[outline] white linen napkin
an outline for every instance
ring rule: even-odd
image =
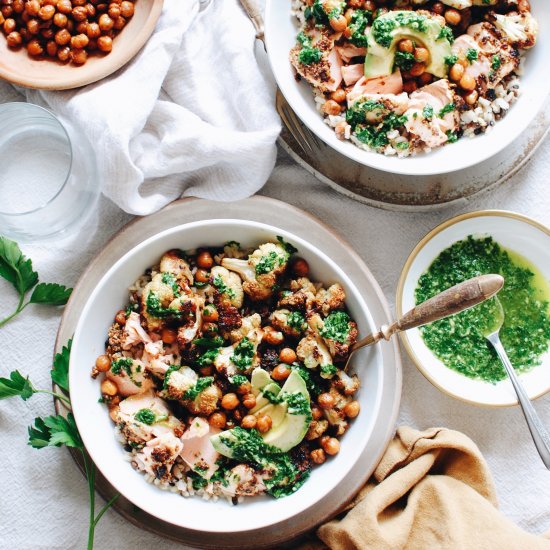
[[[263,186],[274,166],[276,155],[275,141],[281,127],[274,106],[274,88],[267,71],[263,71],[256,59],[255,30],[237,0],[165,0],[163,11],[155,32],[143,49],[130,64],[104,80],[80,89],[63,92],[25,90],[27,100],[39,104],[68,119],[89,138],[97,155],[102,191],[120,207],[132,214],[147,215],[181,196],[193,196],[224,201],[235,200],[252,195]]]

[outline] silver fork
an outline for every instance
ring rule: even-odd
[[[278,89],[276,99],[276,108],[283,122],[304,153],[310,155],[314,155],[319,153],[321,149],[321,144],[317,137],[307,128],[303,126],[301,122]]]

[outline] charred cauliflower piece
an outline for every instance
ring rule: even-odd
[[[307,328],[307,324],[302,313],[298,311],[292,311],[285,309],[279,309],[274,311],[270,317],[270,322],[272,326],[278,329],[287,335],[295,338],[299,338]]]
[[[327,289],[320,289],[315,296],[315,304],[316,308],[320,309],[325,316],[334,310],[338,310],[344,307],[346,296],[343,287],[336,282]]]
[[[328,422],[333,428],[335,430],[337,437],[343,435],[347,429],[349,425],[347,418],[344,412],[345,406],[352,401],[352,397],[343,395],[339,392],[332,383],[329,393],[334,399],[334,406],[330,409],[323,410],[323,413]]]
[[[296,351],[298,357],[304,364],[306,368],[311,369],[319,368],[320,376],[326,379],[332,378],[337,371],[333,364],[333,360],[328,349],[322,339],[315,334],[312,330],[308,329],[306,337],[301,340],[298,345]]]
[[[240,341],[245,337],[247,337],[254,342],[260,343],[263,337],[263,331],[261,327],[261,316],[257,313],[244,317],[242,320],[241,326],[237,329],[230,331],[229,338],[233,344]]]
[[[312,330],[325,341],[335,362],[340,363],[346,360],[349,355],[351,346],[355,343],[358,333],[356,323],[350,319],[349,315],[343,311],[336,311],[331,313],[323,320],[320,315],[316,314],[310,315],[307,322]]]
[[[186,392],[192,388],[194,388],[199,378],[196,372],[188,366],[175,366],[167,371],[164,379],[163,390],[163,395],[168,399],[180,401],[184,399]]]
[[[306,277],[302,277],[295,280],[292,280],[290,284],[290,290],[284,291],[278,303],[278,307],[282,308],[297,309],[305,311],[311,309],[312,305],[314,302],[317,290],[311,281]]]
[[[211,283],[222,296],[224,300],[228,301],[230,305],[236,308],[241,308],[243,304],[244,293],[241,279],[238,274],[232,272],[221,266],[214,266],[211,271],[211,275],[210,279]]]
[[[310,441],[318,438],[325,433],[329,426],[329,422],[325,418],[320,420],[312,420],[309,427],[308,431],[305,437],[306,440]]]
[[[288,249],[282,244],[266,243],[263,244],[249,256],[248,260],[242,260],[231,258],[224,258],[222,261],[222,266],[239,274],[244,281],[243,288],[244,292],[254,301],[262,301],[270,298],[277,283],[278,278],[286,269],[290,255]]]
[[[164,254],[160,262],[160,271],[164,273],[169,273],[173,275],[180,286],[183,289],[193,284],[193,276],[189,265],[186,260],[180,257],[179,253],[175,250],[171,250]]]
[[[345,395],[351,395],[355,393],[360,387],[360,383],[359,379],[357,375],[350,376],[343,371],[339,371],[336,377],[332,381],[332,383],[337,390],[341,393]]]
[[[198,295],[195,295],[187,300],[191,302],[185,306],[189,313],[186,317],[183,325],[178,328],[177,339],[178,344],[180,347],[184,347],[197,337],[200,331],[202,324],[202,314],[204,307],[204,298]]]
[[[187,393],[190,397],[190,399],[184,399],[182,403],[193,414],[208,416],[217,410],[219,401],[221,399],[222,395],[220,388],[213,384],[213,377],[205,377],[198,380],[195,386],[192,390],[188,390]]]
[[[538,24],[535,18],[528,12],[511,12],[506,15],[494,13],[490,15],[494,18],[494,23],[497,28],[511,45],[517,48],[526,49],[531,48],[535,45],[538,33]]]
[[[251,496],[265,492],[265,486],[261,478],[251,467],[246,464],[239,464],[225,474],[225,479],[226,483],[223,484],[222,491],[229,496],[237,496],[241,495],[246,496]]]

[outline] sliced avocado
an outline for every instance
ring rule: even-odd
[[[451,55],[451,43],[453,36],[449,28],[440,24],[435,18],[412,11],[390,11],[375,19],[367,35],[368,45],[368,53],[365,59],[365,77],[369,79],[392,74],[394,66],[394,58],[398,43],[403,39],[410,39],[428,49],[430,53],[430,60],[425,71],[441,78],[446,78],[448,68],[445,62],[445,58]]]
[[[263,395],[264,392],[269,392],[277,397],[281,391],[280,386],[273,381],[265,386],[262,390],[256,397],[256,405],[252,410],[251,408],[250,414],[254,414],[266,405],[271,404],[271,402],[268,398]]]
[[[275,429],[284,421],[287,410],[287,406],[286,402],[283,402],[279,404],[273,404],[269,403],[254,413],[257,417],[265,415],[269,415],[272,420],[272,425],[271,430]]]
[[[299,444],[305,436],[308,430],[311,420],[311,410],[309,404],[310,400],[306,385],[304,381],[297,371],[292,371],[281,391],[281,395],[285,397],[286,412],[283,421],[275,427],[274,425],[263,437],[264,442],[269,444],[285,452]]]
[[[233,449],[229,447],[222,441],[222,436],[224,439],[228,439],[237,443],[237,438],[231,430],[227,430],[222,432],[215,434],[210,437],[210,441],[215,450],[222,455],[232,459],[233,455]]]
[[[273,382],[268,372],[261,368],[259,366],[253,370],[251,378],[252,392],[256,397],[267,384]]]

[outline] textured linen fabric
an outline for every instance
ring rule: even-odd
[[[371,548],[382,550],[441,548],[465,548],[513,550],[522,548],[550,550],[550,540],[524,532],[496,509],[497,499],[492,478],[486,462],[474,442],[462,433],[444,428],[433,428],[423,432],[407,427],[401,427],[377,467],[370,482],[365,486],[352,504],[353,508],[341,519],[334,520],[321,527],[316,534],[332,550],[345,550]]]
[[[155,211],[183,194],[219,200],[234,200],[252,195],[262,186],[272,171],[276,156],[275,140],[281,126],[273,107],[273,85],[255,61],[255,32],[237,0],[165,0],[162,14],[154,34],[134,60],[109,78],[81,89],[62,92],[25,90],[27,100],[49,108],[62,117],[67,117],[94,145],[99,167],[99,184],[106,195],[127,212],[142,215]]]

